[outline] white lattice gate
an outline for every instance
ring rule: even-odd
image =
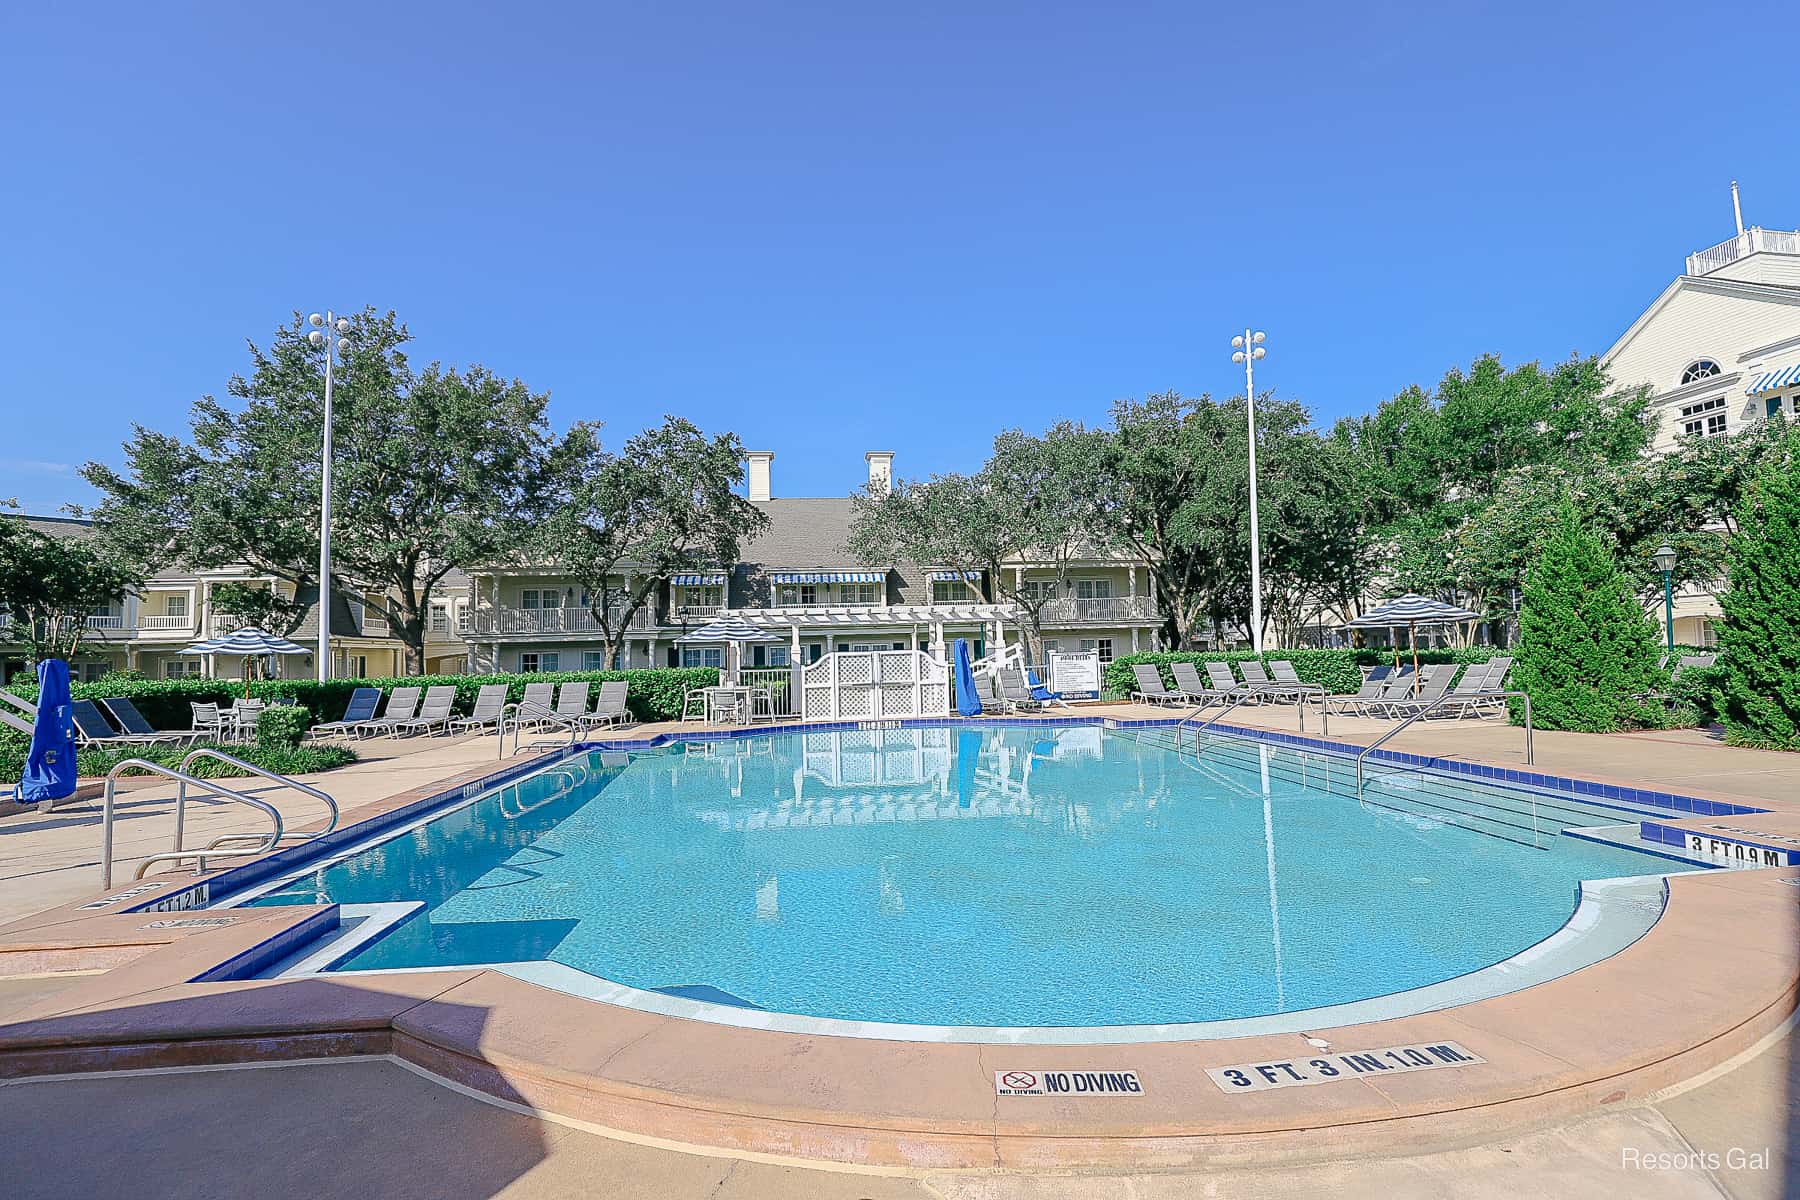
[[[943,716],[950,712],[949,666],[921,650],[893,650],[885,651],[847,651],[828,654],[801,671],[801,714],[807,720],[875,720],[904,717]]]

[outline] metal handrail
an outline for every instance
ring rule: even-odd
[[[577,743],[581,728],[579,723],[548,708],[520,701],[503,706],[497,726],[497,758],[505,758],[505,738],[510,714],[513,737],[513,754],[519,753],[519,734],[526,723],[546,723],[562,727],[568,731],[569,738],[565,746],[572,747]],[[547,743],[534,743],[528,748]]]
[[[279,810],[265,801],[216,785],[209,785],[222,798],[234,800],[260,810],[270,817],[273,827],[270,835],[259,848],[239,850],[216,850],[197,848],[184,851],[180,846],[179,832],[170,852],[150,856],[142,862],[135,877],[140,879],[153,862],[198,858],[196,873],[204,872],[207,857],[252,856],[274,848],[282,839],[283,825]],[[209,782],[145,759],[131,758],[120,761],[108,772],[103,795],[102,888],[111,888],[114,851],[114,821],[117,780],[125,769],[134,768],[175,780],[179,783],[191,782],[205,785]]]
[[[246,773],[263,778],[323,802],[330,814],[325,828],[314,833],[283,833],[281,840],[292,839],[305,840],[329,834],[337,828],[340,816],[338,807],[333,797],[323,791],[214,748],[205,746],[195,748],[182,758],[176,769],[184,775],[194,778],[187,768],[197,759],[210,759],[231,765]],[[187,783],[185,778],[178,787],[175,832],[175,845],[179,847],[183,837]],[[212,849],[234,842],[258,840],[257,835],[231,834],[216,839],[205,848]],[[209,780],[205,785],[213,791]]]
[[[1467,701],[1472,698],[1468,696],[1458,697],[1446,692],[1427,703],[1359,752],[1356,759],[1357,798],[1361,801],[1364,781],[1364,761],[1372,752],[1416,722],[1447,702]],[[1522,691],[1497,691],[1482,693],[1476,699],[1521,698],[1524,703],[1526,750],[1525,759],[1526,765],[1534,765],[1533,729],[1530,696]]]

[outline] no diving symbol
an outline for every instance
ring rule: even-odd
[[[1033,1073],[1014,1071],[1003,1074],[1002,1081],[1008,1088],[1025,1089],[1035,1089],[1038,1081]]]

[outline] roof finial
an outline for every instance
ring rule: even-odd
[[[1737,234],[1741,236],[1745,232],[1742,217],[1738,182],[1734,179],[1731,183],[1731,190]]]

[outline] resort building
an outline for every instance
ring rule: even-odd
[[[1753,226],[1718,244],[1687,256],[1686,267],[1602,357],[1617,385],[1651,387],[1657,423],[1656,450],[1670,452],[1683,439],[1731,434],[1776,413],[1800,417],[1800,232],[1768,230]],[[1687,588],[1676,598],[1675,638],[1683,644],[1712,645],[1717,640],[1711,624],[1720,614],[1716,596],[1707,588]]]
[[[769,517],[769,527],[743,547],[740,561],[658,580],[653,600],[631,617],[616,659],[628,667],[719,664],[719,647],[681,645],[681,638],[727,610],[768,630],[782,641],[749,647],[751,666],[783,667],[839,650],[930,648],[964,637],[984,652],[997,635],[997,605],[982,603],[980,587],[946,564],[864,563],[848,551],[854,502],[844,497],[779,497],[772,490],[772,451],[749,454],[748,499]],[[473,669],[509,672],[603,669],[603,632],[581,588],[546,567],[519,565],[472,570],[465,627]],[[1060,588],[1053,564],[1023,559],[1006,565],[1009,587],[1044,590],[1041,616],[1047,651],[1095,650],[1102,659],[1155,647],[1161,620],[1145,564],[1125,556],[1098,554],[1068,565]],[[892,453],[867,453],[868,482],[884,488],[892,478]],[[615,582],[619,592],[635,592],[643,576],[624,571]],[[1017,623],[1008,617],[1004,637],[1017,641]],[[607,623],[620,633],[617,612]]]

